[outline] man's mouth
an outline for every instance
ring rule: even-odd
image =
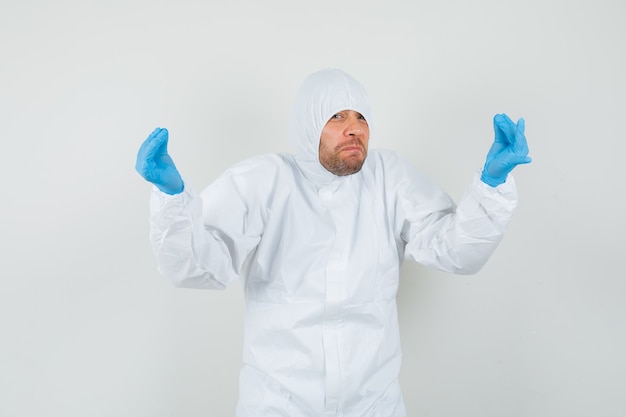
[[[361,144],[356,144],[352,143],[344,146],[340,148],[340,151],[356,151],[363,152],[363,146],[359,145]]]

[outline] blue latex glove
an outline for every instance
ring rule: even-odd
[[[530,163],[532,160],[528,155],[528,146],[524,135],[525,123],[524,119],[519,119],[516,125],[506,114],[498,114],[494,116],[494,124],[495,140],[488,153],[484,167],[481,176],[481,180],[490,186],[495,187],[505,182],[508,175],[517,165]]]
[[[143,143],[138,152],[136,164],[136,170],[143,178],[152,183],[163,192],[172,195],[177,194],[182,192],[184,188],[183,180],[175,166],[173,161],[167,151],[168,135],[167,129],[157,127]]]

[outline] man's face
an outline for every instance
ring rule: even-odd
[[[344,110],[337,113],[330,118],[324,127],[321,133],[319,149],[319,158],[320,162],[327,170],[336,175],[341,176],[353,174],[360,170],[365,160],[367,154],[369,135],[369,127],[367,122],[361,114],[355,111],[349,110]]]

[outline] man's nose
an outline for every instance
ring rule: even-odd
[[[346,125],[345,134],[348,136],[357,136],[362,134],[363,130],[357,120],[352,120],[354,121],[349,121],[347,127]]]

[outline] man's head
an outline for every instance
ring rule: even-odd
[[[317,180],[324,181],[327,175],[349,175],[359,171],[366,158],[372,124],[369,100],[363,86],[347,73],[337,69],[326,69],[311,74],[303,83],[296,96],[289,128],[289,139],[295,147],[298,162],[308,175],[313,175]]]
[[[332,116],[325,125],[321,133],[319,148],[319,160],[323,167],[332,173],[338,176],[342,176],[354,174],[360,170],[364,162],[367,155],[369,136],[369,129],[368,122],[362,114],[352,110],[342,110]]]

